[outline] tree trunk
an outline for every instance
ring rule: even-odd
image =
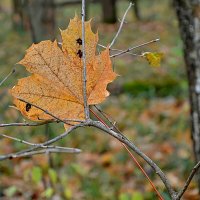
[[[23,28],[23,14],[22,1],[20,0],[12,0],[12,5],[13,11],[12,16],[13,28],[16,30],[23,30],[24,26]]]
[[[189,90],[191,109],[191,117],[192,135],[193,145],[196,162],[200,160],[200,0],[174,0],[174,3],[179,22],[180,30],[184,45],[184,53],[185,59],[188,78],[189,84]],[[200,190],[200,171],[197,175],[198,182],[199,192]]]
[[[133,5],[134,3],[133,8],[134,14],[137,20],[141,20],[141,17],[139,7],[139,1],[137,0],[132,0]]]
[[[117,19],[116,8],[116,0],[102,0],[101,2],[102,6],[103,22],[106,23],[116,23]]]
[[[26,6],[27,10],[27,12],[26,10],[29,19],[32,36],[33,41],[36,43],[40,42],[42,40],[49,39],[53,40],[55,37],[55,13],[54,4],[53,0],[29,0]]]

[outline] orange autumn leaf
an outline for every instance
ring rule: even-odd
[[[26,68],[32,75],[28,77],[20,79],[17,84],[10,90],[14,98],[14,103],[24,116],[31,120],[50,120],[54,118],[52,117],[41,110],[31,105],[32,104],[37,106],[47,111],[60,119],[73,119],[82,120],[85,118],[84,113],[83,88],[82,72],[83,68],[82,55],[82,28],[81,21],[76,15],[75,18],[71,20],[67,29],[62,31],[61,29],[62,43],[62,49],[58,46],[57,41],[53,42],[49,40],[40,42],[39,44],[34,44],[28,49],[24,58],[18,63],[25,66]],[[116,74],[113,72],[108,48],[99,54],[96,54],[96,48],[98,40],[98,33],[94,34],[91,29],[90,21],[85,22],[85,48],[86,56],[87,78],[87,101],[88,105],[100,104],[109,94],[106,88],[108,83],[112,82],[116,78]],[[30,103],[30,105],[19,100],[22,99]]]

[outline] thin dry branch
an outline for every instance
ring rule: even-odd
[[[110,49],[114,44],[120,33],[122,29],[126,16],[131,7],[132,7],[133,3],[130,3],[124,14],[122,19],[118,30],[110,45],[109,46]]]
[[[26,122],[22,123],[6,123],[0,124],[0,127],[4,127],[19,126],[39,126],[51,123],[56,122],[54,121],[42,121],[44,122],[34,123],[30,123]]]
[[[90,122],[83,122],[85,123],[78,124],[70,127],[67,131],[60,135],[43,143],[42,143],[39,145],[47,146],[56,142],[64,138],[65,137],[71,132],[76,129],[80,127],[88,126],[88,123]],[[12,158],[16,158],[16,156],[27,155],[28,152],[30,152],[38,150],[41,147],[39,146],[36,146],[32,147],[28,149],[20,151],[16,153],[7,154],[7,155],[0,156],[0,161]]]
[[[131,47],[118,53],[114,54],[110,56],[112,58],[123,55],[124,54],[133,50],[141,47],[144,46],[148,45],[152,43],[158,42],[160,39],[158,38],[153,40],[152,40],[141,44],[136,46]]]
[[[62,149],[66,150],[70,149],[71,150],[72,148],[57,146],[52,146],[44,145],[41,143],[33,143],[17,138],[4,134],[0,134],[0,136],[16,141],[27,145],[36,147],[48,149],[50,148],[59,149],[57,150]]]
[[[1,155],[0,157],[0,161],[3,160],[7,159],[11,159],[23,157],[31,156],[39,154],[43,154],[56,153],[80,153],[81,151],[80,149],[70,148],[63,149],[53,148],[49,148],[47,149],[43,149],[34,151],[34,150],[29,152],[25,152],[21,154],[17,155],[19,154],[15,154]]]
[[[39,126],[51,123],[56,123],[54,122],[58,123],[62,121],[54,120],[45,120],[47,121],[37,122],[33,122],[35,123],[31,122],[32,123],[27,122],[20,122],[16,123],[18,122],[12,123],[4,123],[0,124],[0,128],[3,127],[8,127],[19,126],[23,126],[27,127],[32,126]],[[82,120],[70,119],[63,119],[63,121],[68,122],[77,122],[81,123],[83,122]]]
[[[82,14],[81,12],[82,18],[82,52],[83,68],[83,92],[84,104],[84,108],[85,116],[86,120],[89,120],[90,119],[89,112],[89,107],[87,103],[87,77],[86,70],[87,72],[86,67],[86,61],[85,44],[85,0],[82,0]]]
[[[191,181],[198,170],[199,168],[200,170],[200,161],[193,167],[192,172],[191,170],[189,177],[188,175],[188,179],[187,179],[185,184],[182,189],[178,192],[177,199],[181,199],[181,198],[187,189]]]
[[[137,54],[129,52],[126,52],[126,54],[131,54],[129,55],[141,57],[143,55],[141,54]],[[110,48],[109,50],[114,51],[122,52],[125,50],[122,50],[114,48]],[[99,44],[97,45],[103,48],[106,49],[107,47],[101,44]]]
[[[15,69],[14,67],[10,73],[9,71],[9,73],[0,83],[0,87],[14,72],[15,74]]]

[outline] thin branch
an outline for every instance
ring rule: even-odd
[[[186,181],[185,185],[184,186],[179,192],[177,196],[177,199],[180,199],[183,195],[187,189],[191,181],[195,174],[198,170],[199,168],[200,170],[200,160],[193,168],[187,180]]]
[[[37,144],[39,143],[32,143],[21,139],[17,138],[4,134],[0,134],[0,136],[13,140],[24,144],[37,147],[42,148],[56,148],[60,149],[61,148],[62,149],[66,147],[54,146],[46,146],[41,143]]]
[[[87,75],[86,64],[86,60],[85,43],[85,0],[82,0],[82,15],[81,13],[82,17],[82,53],[83,69],[83,94],[84,104],[84,108],[85,116],[86,120],[89,120],[90,119],[89,112],[89,107],[87,103]]]
[[[110,49],[114,44],[122,29],[125,19],[126,16],[128,12],[132,6],[134,4],[130,3],[126,11],[125,12],[120,24],[120,26],[117,32],[110,45],[109,46]]]
[[[17,126],[40,126],[46,124],[56,122],[54,121],[43,121],[45,122],[33,123],[26,123],[28,122],[20,123],[14,123],[0,124],[0,127],[4,127]]]
[[[22,157],[32,156],[37,154],[41,154],[56,153],[80,153],[81,151],[80,149],[70,148],[63,149],[53,148],[49,148],[47,149],[37,150],[35,151],[25,152],[21,154],[17,155],[19,154],[13,154],[0,156],[0,160],[11,159]]]
[[[141,48],[140,47],[148,45],[152,43],[158,42],[160,39],[158,38],[159,39],[155,39],[148,42],[143,43],[139,45],[135,46],[132,47],[122,51],[122,52],[117,53],[110,56],[111,58],[119,56],[131,51],[137,48]]]
[[[9,71],[9,73],[0,83],[0,87],[14,72],[15,74],[15,69],[14,67],[10,73]]]
[[[126,52],[126,54],[130,54],[130,55],[142,57],[144,55],[140,54],[137,54],[129,52]],[[112,51],[124,52],[124,50],[113,48],[108,49]],[[105,49],[107,48],[107,47],[101,44],[96,44],[99,46]],[[58,42],[59,45],[62,45],[62,42]]]
[[[129,52],[126,52],[126,53],[131,55],[136,56],[142,57],[142,54],[137,54]],[[123,52],[124,50],[117,49],[113,48],[111,48],[108,50],[114,51]],[[97,45],[103,48],[106,49],[107,47],[101,44],[99,44]]]
[[[77,119],[63,119],[63,121],[68,122],[77,122],[81,123],[85,121]]]
[[[56,122],[57,123],[62,122],[59,120],[60,121],[56,120],[45,120],[47,121],[32,123],[25,122],[23,123],[6,123],[0,124],[0,128],[3,127],[19,126],[39,126],[47,124]],[[85,121],[82,120],[70,119],[63,119],[64,122],[77,122],[81,123]]]
[[[81,123],[70,127],[69,129],[62,134],[56,137],[54,137],[54,138],[43,143],[41,143],[41,145],[46,146],[54,143],[64,138],[65,137],[71,132],[76,129],[80,127],[88,126],[90,123],[90,121],[82,123]],[[0,156],[0,161],[7,159],[9,159],[11,157],[15,158],[16,154],[17,156],[22,154],[22,155],[27,153],[28,152],[34,151],[40,148],[41,147],[35,146],[33,147],[32,147],[28,149],[20,151],[16,153],[14,153],[8,154],[4,156]]]
[[[94,105],[94,108],[99,112],[100,112],[103,117],[107,120],[108,120],[109,123],[113,126],[114,125],[115,127],[115,123],[116,123],[114,119],[106,113],[99,108],[97,107],[99,106]]]
[[[16,141],[27,145],[37,147],[39,148],[50,149],[63,150],[67,152],[68,151],[70,153],[75,153],[73,152],[78,153],[82,151],[79,149],[66,147],[56,146],[51,146],[41,144],[43,143],[36,144],[38,143],[33,143],[17,138],[3,134],[0,134],[0,136]]]

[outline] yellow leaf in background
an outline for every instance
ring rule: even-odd
[[[160,65],[161,59],[162,59],[164,55],[163,53],[151,52],[145,52],[144,54],[143,52],[143,57],[145,57],[148,62],[149,62],[150,66],[155,67],[159,67]]]

